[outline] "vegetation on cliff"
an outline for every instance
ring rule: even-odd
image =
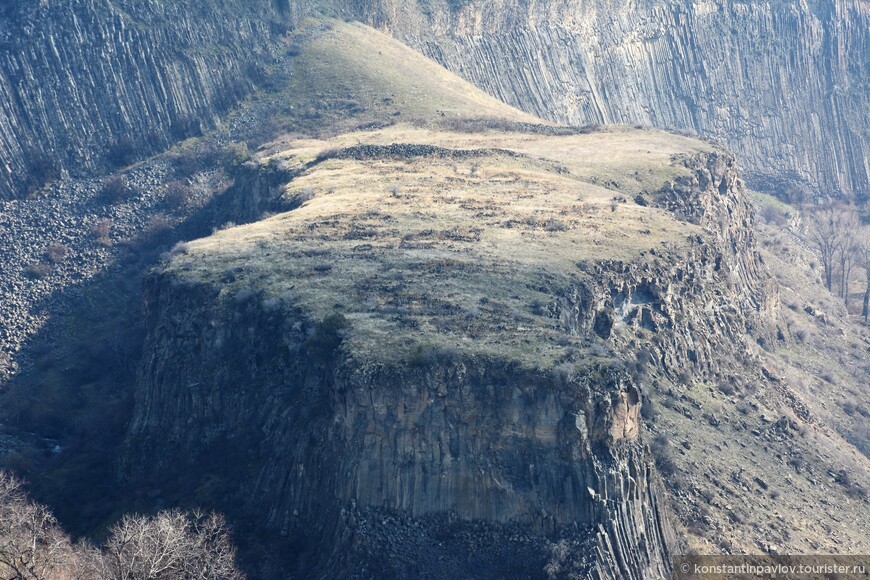
[[[179,512],[115,522],[123,511],[155,513],[166,506],[220,508],[238,530],[245,566],[254,576],[445,576],[541,574],[633,578],[667,576],[674,551],[866,551],[866,535],[853,516],[867,510],[866,330],[852,323],[844,307],[826,298],[800,225],[777,231],[774,220],[795,222],[799,213],[781,202],[755,196],[770,224],[757,222],[734,158],[719,147],[691,137],[633,126],[560,127],[512,109],[382,33],[354,23],[323,19],[304,22],[281,41],[284,53],[250,97],[212,134],[184,141],[162,158],[104,183],[89,184],[87,199],[100,199],[118,222],[90,224],[88,245],[71,235],[39,246],[49,271],[31,282],[47,284],[87,247],[128,260],[100,284],[90,282],[90,301],[65,315],[64,334],[47,335],[34,372],[5,393],[0,459],[42,474],[33,488],[83,532],[196,525]],[[144,320],[129,287],[161,247],[168,252],[143,283]],[[131,238],[129,255],[108,250],[120,226]],[[78,473],[100,476],[100,484],[56,485]],[[57,528],[48,526],[64,550],[77,551]],[[122,340],[93,341],[93,328]],[[101,304],[98,289],[120,294]],[[15,506],[33,506],[14,493]]]

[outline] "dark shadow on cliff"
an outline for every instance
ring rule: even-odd
[[[145,333],[141,306],[143,278],[175,243],[209,235],[213,229],[231,220],[240,224],[258,219],[263,212],[281,209],[276,197],[281,185],[293,176],[279,170],[247,166],[238,171],[235,184],[175,228],[147,233],[130,242],[113,265],[81,286],[66,289],[35,305],[34,312],[65,305],[25,346],[21,354],[33,364],[0,389],[0,432],[21,443],[0,457],[0,468],[12,470],[27,480],[32,498],[49,506],[67,530],[75,535],[101,539],[107,528],[124,512],[146,513],[174,507],[189,507],[190,498],[204,499],[198,505],[207,509],[224,507],[229,492],[217,474],[244,468],[250,446],[237,442],[218,442],[203,451],[198,465],[185,466],[185,473],[173,473],[163,481],[130,480],[121,485],[117,475],[118,459],[134,405],[133,394]],[[239,522],[244,514],[227,514]]]

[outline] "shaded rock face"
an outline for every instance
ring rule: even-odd
[[[250,90],[270,58],[275,39],[294,19],[293,10],[275,10],[270,2],[239,3],[147,2],[112,3],[104,0],[75,0],[61,3],[11,2],[0,16],[0,190],[0,199],[20,196],[30,188],[66,173],[80,176],[113,164],[126,164],[179,140],[214,126],[216,120]]]
[[[796,193],[866,195],[870,189],[866,159],[868,145],[863,131],[868,107],[867,64],[870,18],[866,3],[859,0],[792,3],[719,0],[692,3],[668,1],[615,2],[594,0],[468,2],[451,9],[448,4],[427,3],[428,16],[421,16],[415,9],[385,0],[361,10],[371,23],[386,29],[502,100],[547,119],[573,124],[602,123],[644,124],[671,129],[686,129],[721,142],[738,155],[750,185],[789,196]]]
[[[608,578],[660,577],[667,574],[670,536],[648,459],[639,440],[639,392],[625,373],[604,367],[570,379],[547,372],[522,369],[503,361],[470,358],[420,367],[391,367],[346,358],[338,351],[326,359],[307,350],[309,328],[301,312],[265,313],[256,297],[245,303],[218,297],[214,289],[182,285],[155,276],[148,289],[149,336],[135,418],[130,429],[127,473],[151,474],[195,462],[199,451],[219,440],[249,456],[231,475],[243,491],[231,501],[243,502],[274,530],[321,559],[312,576],[368,569],[370,563],[358,544],[400,546],[424,562],[428,547],[413,548],[416,538],[432,532],[431,518],[446,514],[456,522],[481,521],[480,538],[507,526],[538,541],[514,555],[520,567],[547,557],[545,538],[571,532],[596,549],[597,557],[588,563]],[[413,537],[391,536],[400,526],[372,535],[359,526],[369,518],[389,517],[413,526]],[[524,570],[526,574],[541,575],[541,568]]]
[[[220,501],[243,506],[296,546],[311,575],[398,573],[402,561],[428,562],[429,538],[443,536],[446,543],[471,537],[480,551],[496,543],[506,550],[499,559],[515,573],[539,574],[551,540],[570,536],[586,546],[585,573],[600,578],[668,577],[673,536],[642,436],[640,417],[641,385],[617,363],[594,363],[570,369],[529,369],[510,361],[467,353],[435,361],[387,364],[338,347],[328,351],[313,346],[321,326],[292,304],[278,305],[254,293],[228,294],[222,288],[157,272],[150,278],[145,292],[148,332],[134,419],[131,423],[123,469],[131,478],[189,469],[209,447],[229,450],[232,467],[220,474],[241,491]],[[713,376],[728,357],[741,357],[748,333],[769,333],[776,298],[763,284],[763,267],[753,249],[750,213],[730,156],[706,155],[685,160],[693,175],[664,188],[651,201],[703,226],[705,235],[644,265],[604,261],[586,266],[588,284],[563,289],[547,308],[568,335],[598,335],[628,361],[644,345],[654,363],[675,374],[685,369]],[[469,546],[464,543],[413,573],[461,574]],[[633,328],[648,330],[652,340],[641,346],[631,337]],[[448,534],[438,522],[444,517],[455,523]],[[394,554],[373,569],[375,554]]]

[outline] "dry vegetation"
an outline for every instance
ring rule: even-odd
[[[505,112],[473,112],[438,122],[410,121],[409,108],[392,125],[281,141],[267,151],[272,159],[300,173],[284,193],[295,211],[193,243],[168,266],[182,277],[219,284],[226,296],[258,296],[265,305],[301,305],[317,320],[340,312],[352,329],[345,343],[355,357],[383,361],[398,357],[413,365],[469,352],[510,357],[529,365],[557,367],[611,355],[600,343],[566,335],[551,314],[552,299],[583,278],[578,262],[655,260],[676,253],[695,228],[637,199],[654,202],[655,193],[667,182],[687,173],[682,158],[713,148],[683,135],[619,128],[546,133]],[[762,251],[781,286],[781,340],[753,349],[764,370],[752,365],[703,381],[686,372],[675,380],[646,365],[643,383],[651,396],[645,404],[659,469],[665,477],[690,548],[702,552],[850,552],[866,550],[867,529],[862,523],[844,524],[867,510],[867,334],[822,287],[821,268],[813,248],[787,228],[800,224],[796,209],[770,198],[760,198]],[[428,155],[404,155],[392,143],[439,147]],[[395,101],[377,103],[370,92],[353,89],[350,94],[365,95],[366,106],[381,113]],[[319,50],[345,42],[341,26],[330,31]],[[397,104],[424,103],[403,97]],[[414,112],[425,117],[429,104]]]
[[[613,356],[603,344],[566,334],[551,310],[552,300],[587,276],[577,263],[613,260],[628,262],[679,259],[687,237],[700,231],[668,213],[633,199],[639,191],[651,202],[664,183],[685,173],[680,151],[703,152],[705,144],[664,133],[615,128],[582,135],[545,136],[533,132],[468,134],[399,125],[380,130],[299,142],[276,158],[302,172],[284,192],[296,210],[188,244],[166,267],[182,278],[219,285],[226,297],[258,298],[264,306],[299,305],[315,320],[340,312],[352,329],[344,343],[353,358],[383,362],[398,359],[411,365],[467,354],[508,357],[528,365],[553,368]],[[685,372],[676,380],[647,365],[643,383],[656,401],[646,406],[660,469],[666,477],[690,547],[701,552],[774,552],[784,548],[809,553],[865,550],[861,523],[840,531],[849,516],[866,511],[867,461],[854,446],[866,448],[866,361],[867,338],[848,319],[835,297],[820,301],[824,289],[808,264],[813,250],[773,228],[760,231],[766,260],[776,274],[806,271],[810,276],[799,281],[782,276],[782,340],[752,349],[762,366],[737,367],[713,380],[700,380]],[[424,156],[394,142],[439,146]],[[793,217],[788,207],[777,206],[776,219],[787,224]],[[842,341],[844,327],[856,333]]]
[[[235,554],[224,519],[217,514],[187,513],[176,511],[163,512],[153,517],[125,516],[110,529],[108,538],[101,549],[86,543],[73,543],[60,527],[56,519],[46,507],[30,501],[22,490],[20,482],[0,470],[0,576],[15,580],[64,579],[87,580],[107,580],[148,579],[178,580],[196,578],[207,580],[230,580],[243,578],[235,564]]]
[[[666,182],[688,174],[682,159],[714,148],[691,138],[657,131],[616,128],[543,131],[541,122],[498,102],[387,37],[358,25],[335,22],[302,26],[288,49],[296,54],[292,81],[271,98],[277,124],[290,131],[256,155],[300,173],[283,193],[293,210],[244,227],[229,227],[208,238],[174,247],[165,268],[180,279],[216,285],[226,300],[259,300],[265,309],[300,307],[313,319],[351,328],[344,343],[351,356],[381,362],[397,358],[410,365],[450,359],[458,352],[508,357],[532,366],[560,367],[577,361],[614,356],[601,342],[567,334],[552,314],[553,299],[589,276],[579,265],[605,260],[636,262],[679,259],[687,238],[700,230],[653,206],[655,194]],[[645,415],[651,418],[652,446],[692,548],[703,553],[772,551],[782,546],[807,553],[866,550],[867,524],[850,521],[867,510],[867,333],[824,288],[816,252],[791,230],[798,212],[779,201],[763,198],[762,253],[781,286],[781,340],[752,352],[764,361],[764,372],[755,367],[703,381],[686,372],[675,381],[644,362]],[[181,175],[194,171],[202,155],[180,149],[178,164]],[[167,196],[170,206],[188,203],[181,189]],[[239,144],[229,165],[251,154]],[[93,235],[104,238],[108,228],[100,226]],[[436,146],[419,155],[419,146]]]
[[[751,553],[768,552],[853,554],[866,552],[868,496],[870,473],[868,469],[870,422],[868,395],[870,332],[861,322],[858,309],[848,314],[841,298],[825,289],[824,270],[815,245],[804,227],[807,216],[796,208],[764,195],[753,194],[760,213],[757,232],[763,259],[777,281],[781,304],[779,315],[780,339],[756,350],[762,361],[761,377],[750,368],[712,382],[688,376],[679,384],[661,383],[655,394],[655,418],[650,427],[661,436],[654,447],[667,471],[673,499],[691,549],[699,552]]]
[[[535,162],[543,170],[571,179],[633,197],[640,193],[657,191],[667,181],[690,173],[683,165],[674,159],[716,150],[713,146],[693,139],[655,130],[641,130],[618,126],[599,129],[595,132],[553,136],[530,131],[491,131],[473,134],[449,131],[440,127],[426,128],[408,124],[402,124],[377,130],[359,131],[336,136],[327,140],[305,139],[296,140],[273,156],[296,170],[316,161],[319,155],[330,154],[345,147],[399,143],[410,143],[462,150],[507,150],[525,157],[527,162]],[[514,167],[516,156],[502,162],[503,166]],[[471,173],[472,161],[464,165],[466,175]]]
[[[507,354],[537,366],[564,357],[564,337],[540,305],[584,276],[576,264],[585,260],[613,259],[627,261],[654,259],[650,249],[664,252],[679,247],[697,227],[680,222],[667,212],[631,201],[636,190],[655,191],[686,171],[678,152],[703,150],[704,144],[660,132],[617,129],[582,135],[558,136],[495,133],[472,135],[399,126],[381,131],[341,136],[325,142],[307,141],[281,156],[285,164],[309,167],[288,186],[285,195],[295,210],[245,227],[231,229],[194,243],[169,266],[189,278],[220,283],[230,271],[235,282],[223,286],[226,294],[255,291],[266,300],[280,300],[303,306],[319,319],[336,310],[347,316],[354,328],[350,346],[371,357],[405,356],[422,337],[435,348]],[[441,145],[436,151],[392,144],[405,142]],[[594,182],[624,180],[625,186],[612,183],[610,189]]]
[[[235,118],[242,119],[268,111],[268,127],[264,129],[270,136],[287,134],[274,140],[276,147],[300,134],[323,136],[347,132],[363,127],[382,127],[401,122],[429,125],[461,118],[478,117],[496,118],[506,122],[541,125],[543,121],[504,104],[393,38],[360,23],[349,23],[337,20],[310,20],[302,23],[288,40],[287,53],[293,57],[290,69],[283,74],[277,74],[272,85],[249,100]]]
[[[714,148],[686,136],[616,127],[579,131],[547,131],[510,110],[487,110],[468,97],[467,86],[452,95],[406,86],[404,76],[384,78],[376,59],[362,63],[345,60],[361,40],[357,28],[338,23],[300,52],[300,81],[330,87],[329,71],[315,68],[319,60],[354,70],[345,93],[364,105],[350,113],[333,106],[321,122],[337,129],[281,138],[262,155],[299,173],[284,194],[293,211],[191,243],[167,267],[185,279],[216,284],[227,298],[261,299],[264,307],[301,306],[316,321],[338,314],[351,329],[344,343],[352,357],[383,362],[397,358],[409,365],[452,359],[458,352],[509,357],[528,365],[570,369],[579,362],[614,357],[605,343],[566,334],[552,314],[553,299],[587,276],[577,264],[609,260],[632,262],[678,259],[688,236],[699,229],[655,208],[655,195],[667,182],[688,174],[682,159]],[[782,231],[797,217],[793,208],[767,197],[760,204],[765,229],[760,232],[765,258],[783,286],[782,340],[745,353],[763,362],[763,371],[754,363],[702,381],[685,372],[675,378],[638,359],[651,435],[652,449],[666,481],[690,549],[705,553],[773,552],[784,549],[805,553],[866,551],[866,527],[845,522],[866,510],[867,469],[866,362],[867,339],[856,330],[844,344],[839,329],[853,327],[833,297],[826,301],[818,272],[810,267],[812,249]],[[382,117],[393,106],[399,114],[387,125],[358,129],[367,115]],[[425,121],[449,99],[461,101],[441,120]],[[312,97],[336,104],[340,96],[320,87]],[[625,341],[637,345],[654,337],[638,335]],[[403,52],[390,57],[406,64],[412,56]],[[384,83],[391,87],[381,99],[376,88]],[[806,280],[789,278],[806,271]]]

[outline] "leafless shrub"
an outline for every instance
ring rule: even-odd
[[[50,263],[55,264],[63,260],[66,256],[68,252],[68,248],[65,244],[58,242],[54,242],[48,245],[46,254],[47,258]]]
[[[192,193],[190,187],[179,181],[173,181],[167,185],[164,197],[165,202],[173,209],[180,209],[186,206],[189,202]]]
[[[5,472],[0,472],[0,574],[3,578],[24,579],[53,578],[65,577],[66,564],[71,559],[72,545],[60,528],[55,518],[46,507],[29,501],[21,488],[21,483]]]
[[[107,218],[103,218],[91,225],[90,230],[91,235],[95,238],[100,245],[108,246],[112,243],[109,237],[110,227],[110,220]]]
[[[132,196],[133,192],[124,176],[112,176],[103,185],[101,193],[102,197],[109,203],[120,203]]]
[[[126,515],[111,528],[109,538],[102,550],[85,543],[73,544],[46,507],[30,501],[21,489],[21,484],[7,473],[0,471],[0,577],[21,580],[57,579],[74,578],[78,580],[138,579],[184,580],[193,578],[205,580],[234,580],[244,578],[235,563],[236,555],[224,517],[199,511],[187,513],[176,510],[162,512],[152,517]]]
[[[561,540],[552,546],[550,559],[545,567],[545,572],[549,578],[557,578],[561,577],[564,568],[571,553],[571,548],[566,540]]]
[[[121,521],[112,528],[103,558],[105,577],[118,578],[170,578],[235,579],[244,577],[235,565],[235,551],[230,540],[226,524],[222,516],[195,511],[191,515],[174,509],[152,517],[124,516]]]

